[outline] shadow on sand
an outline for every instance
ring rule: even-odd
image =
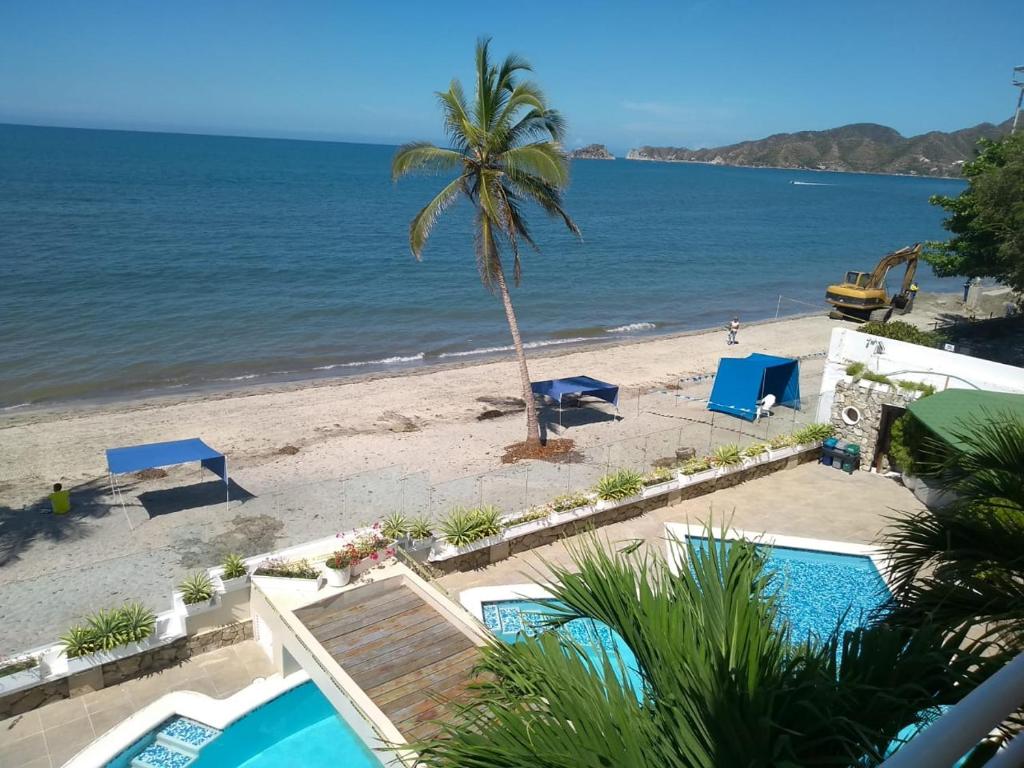
[[[220,480],[211,480],[203,482],[176,487],[138,493],[136,497],[151,520],[158,516],[195,508],[223,504],[226,500],[224,483]],[[233,480],[229,480],[230,501],[243,503],[256,497]]]
[[[22,553],[36,541],[64,542],[79,540],[89,535],[89,527],[82,524],[89,520],[106,517],[114,508],[109,502],[109,488],[105,479],[99,478],[70,488],[72,509],[66,515],[56,515],[52,513],[48,496],[44,496],[35,502],[21,509],[0,505],[0,567],[19,559]]]

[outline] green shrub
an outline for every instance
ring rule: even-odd
[[[868,381],[893,386],[893,381],[885,375],[880,373],[870,371],[866,371],[862,374],[861,378]]]
[[[859,378],[864,372],[866,368],[865,364],[862,362],[853,362],[846,366],[845,372],[846,374],[855,378]]]
[[[766,452],[770,447],[768,443],[754,443],[744,448],[741,455],[745,458],[755,458]]]
[[[905,391],[917,391],[922,393],[922,397],[936,393],[936,388],[932,385],[914,381],[904,380],[899,380],[897,384],[899,388]]]
[[[684,461],[680,466],[680,472],[685,475],[693,475],[711,469],[711,463],[708,457],[697,457]]]
[[[948,449],[921,422],[908,412],[894,421],[890,429],[889,458],[896,468],[903,473],[913,475],[929,475],[929,469],[941,466],[947,459],[946,453]]]
[[[564,512],[590,505],[592,500],[588,494],[581,492],[560,495],[554,498],[549,504],[550,509],[554,512]]]
[[[779,449],[793,446],[795,443],[794,437],[788,433],[771,438],[768,445],[773,449]]]
[[[646,487],[668,482],[674,479],[674,474],[672,470],[666,467],[656,467],[643,476],[643,485]]]
[[[539,507],[503,521],[503,527],[506,529],[547,518],[550,514],[550,509],[546,507]]]
[[[76,658],[100,651],[109,651],[130,643],[142,641],[151,636],[155,627],[155,615],[140,603],[130,602],[119,608],[111,609],[102,609],[87,617],[85,626],[79,625],[72,626],[60,638],[65,654],[70,658]]]
[[[248,571],[243,559],[238,554],[228,554],[224,561],[222,568],[222,579],[227,580],[238,578],[246,575]]]
[[[154,631],[156,619],[154,613],[140,603],[133,601],[126,604],[119,609],[123,643],[140,642],[150,637]]]
[[[404,537],[409,533],[409,521],[405,515],[396,512],[391,514],[382,521],[380,528],[381,533],[390,540],[395,541]]]
[[[183,602],[187,605],[191,605],[205,602],[210,600],[214,593],[212,580],[205,571],[196,571],[178,585],[178,589],[181,594]]]
[[[432,521],[424,517],[419,517],[410,521],[408,532],[411,538],[415,540],[426,539],[433,535]]]
[[[869,322],[859,326],[856,330],[863,333],[884,338],[916,344],[928,347],[937,347],[945,338],[939,333],[922,330],[911,324],[903,321],[892,321],[887,323],[875,322]]]
[[[835,430],[831,424],[825,423],[815,423],[802,428],[792,435],[794,441],[798,444],[806,444],[821,441],[829,437],[833,436]]]
[[[733,466],[741,463],[742,457],[739,446],[735,444],[727,444],[716,447],[712,456],[712,464],[717,467],[724,467]]]
[[[279,558],[271,558],[260,563],[254,571],[254,575],[261,575],[285,578],[319,579],[320,571],[305,559],[290,562]]]
[[[501,513],[497,507],[488,505],[482,507],[469,509],[458,507],[452,509],[449,513],[439,524],[439,530],[443,539],[449,544],[455,546],[464,546],[501,532],[502,528]]]
[[[643,475],[631,469],[621,469],[613,473],[607,474],[599,480],[595,489],[599,499],[609,501],[621,500],[640,494],[643,487]]]

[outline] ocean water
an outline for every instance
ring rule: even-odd
[[[473,359],[500,353],[510,343],[500,301],[483,290],[476,273],[468,205],[456,206],[438,223],[420,264],[407,250],[407,222],[444,182],[436,176],[391,183],[389,172],[393,146],[0,126],[0,407],[157,393],[185,388],[331,376]],[[884,252],[915,241],[941,237],[941,212],[927,203],[932,193],[957,194],[959,181],[620,161],[575,161],[566,205],[584,233],[582,243],[534,210],[531,228],[543,251],[524,253],[524,282],[513,294],[524,336],[533,347],[721,326],[735,313],[747,321],[774,316],[780,305],[783,315],[824,309],[823,289],[849,269],[870,269]],[[958,281],[940,281],[922,267],[921,288],[957,290]]]

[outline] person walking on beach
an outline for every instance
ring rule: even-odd
[[[909,289],[909,295],[907,305],[904,314],[908,313],[912,311],[919,288],[916,282],[911,282]]]
[[[738,343],[737,335],[740,325],[738,317],[734,317],[728,327],[728,339],[727,343],[730,345]]]

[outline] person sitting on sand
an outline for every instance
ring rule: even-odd
[[[734,317],[728,327],[728,337],[727,344],[738,344],[737,335],[740,325],[738,317]]]
[[[49,499],[51,506],[52,512],[59,515],[66,514],[70,509],[70,491],[64,490],[61,483],[53,483],[53,492],[49,494]]]

